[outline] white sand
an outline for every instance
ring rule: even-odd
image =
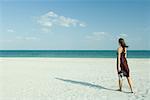
[[[150,100],[150,59],[128,59],[129,64],[134,85],[133,90],[134,88],[135,94],[127,93],[130,92],[126,79],[124,77],[123,92],[115,91],[118,87],[118,83],[117,79],[118,79],[116,72],[116,59],[100,58],[0,58],[0,100]]]

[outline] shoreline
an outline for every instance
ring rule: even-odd
[[[6,58],[10,59],[8,58],[14,59],[12,58],[16,59],[14,58],[19,59],[21,58],[22,59],[26,58],[24,59],[117,59],[117,57],[112,58],[106,57],[107,58],[95,57],[0,57],[0,59],[8,59]],[[126,58],[129,59],[150,59],[150,58]]]

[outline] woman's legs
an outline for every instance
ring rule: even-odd
[[[127,77],[127,80],[132,93],[133,93],[132,86],[132,82],[130,77]]]

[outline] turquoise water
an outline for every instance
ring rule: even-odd
[[[116,58],[117,55],[116,50],[0,50],[0,57],[51,57],[60,58],[58,57],[65,58]],[[128,58],[150,58],[150,50],[128,50]]]

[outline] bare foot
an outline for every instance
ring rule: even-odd
[[[120,89],[118,89],[116,90],[121,92],[123,90]]]

